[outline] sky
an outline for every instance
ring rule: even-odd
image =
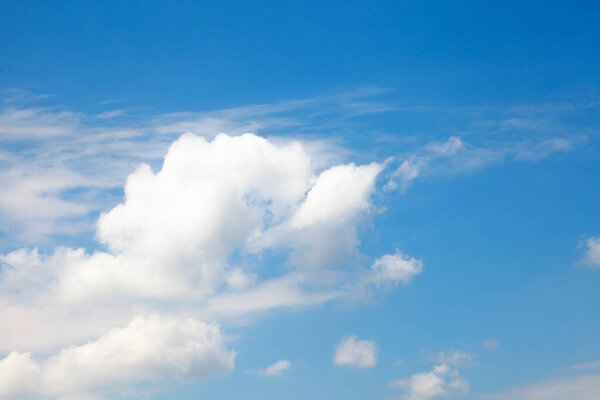
[[[600,76],[600,5],[583,1],[426,2],[392,1],[303,2],[113,1],[101,2],[2,0],[0,8],[0,398],[60,400],[165,399],[331,399],[600,400]]]

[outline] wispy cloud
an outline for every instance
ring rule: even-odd
[[[258,376],[270,378],[281,376],[284,372],[289,370],[291,367],[291,362],[287,360],[280,360],[267,367],[262,369],[258,369],[254,371],[246,371],[250,374],[254,374]]]
[[[600,391],[600,374],[590,374],[588,375],[583,375],[548,379],[530,384],[508,389],[497,394],[485,396],[487,399],[510,400],[590,400],[598,398]]]
[[[600,266],[600,237],[587,237],[580,246],[584,248],[585,252],[583,260],[582,259],[583,263],[591,266],[596,267]]]
[[[24,204],[34,202],[47,211],[37,224],[26,224],[25,214],[15,211],[15,204],[6,201],[0,210],[3,231],[10,231],[15,243],[33,243],[54,233],[60,234],[84,228],[91,233],[93,216],[117,202],[124,179],[141,162],[157,168],[170,143],[188,130],[209,139],[224,131],[233,135],[249,132],[257,132],[274,138],[292,135],[302,141],[316,153],[325,148],[316,159],[325,167],[334,160],[394,157],[395,163],[387,187],[406,191],[415,180],[425,176],[463,173],[507,161],[539,161],[557,153],[577,150],[594,131],[590,128],[571,125],[562,116],[595,109],[595,103],[493,107],[466,107],[408,106],[388,99],[389,89],[367,86],[348,91],[271,103],[250,105],[219,110],[160,113],[121,108],[89,114],[78,112],[57,104],[57,99],[17,89],[5,90],[0,108],[0,166],[3,170],[3,183],[13,191],[24,186],[30,188],[19,192]],[[423,114],[442,124],[443,131],[415,133],[399,128],[368,132],[368,139],[376,154],[361,154],[344,143],[365,140],[364,127],[358,122],[369,116],[380,115],[409,117]],[[65,177],[50,189],[26,182],[39,172]],[[554,127],[549,131],[541,125],[516,123],[517,119],[531,117],[544,120]],[[528,140],[517,132],[528,128]],[[447,137],[439,139],[444,130]]]

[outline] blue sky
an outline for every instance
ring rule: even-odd
[[[4,1],[0,6],[0,359],[0,397],[11,399],[207,399],[268,398],[587,400],[600,399],[600,217],[599,118],[600,100],[600,7],[592,2],[144,2]]]

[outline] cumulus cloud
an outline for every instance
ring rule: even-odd
[[[371,273],[368,278],[368,281],[373,283],[378,287],[389,285],[394,285],[398,283],[406,284],[410,282],[414,277],[422,272],[423,266],[422,261],[404,254],[399,250],[394,254],[387,254],[375,260],[371,267]]]
[[[282,375],[283,373],[291,368],[291,362],[287,360],[279,360],[273,364],[263,369],[258,369],[256,372],[257,375],[265,377],[276,377]]]
[[[153,315],[148,317],[138,316],[125,327],[115,328],[94,341],[81,345],[64,348],[59,353],[41,361],[33,360],[30,353],[11,352],[8,356],[0,361],[0,393],[7,399],[30,398],[100,398],[104,395],[115,394],[132,384],[169,378],[187,381],[202,379],[227,374],[234,369],[235,352],[227,349],[219,327],[192,319],[181,320]]]
[[[91,216],[113,204],[122,183],[134,166],[142,162],[155,166],[159,164],[171,142],[189,130],[212,140],[219,132],[228,132],[233,135],[258,131],[285,134],[292,126],[297,137],[303,126],[310,126],[313,133],[316,129],[310,110],[317,109],[330,114],[328,120],[344,120],[337,113],[347,114],[371,108],[365,98],[380,91],[355,91],[352,95],[342,94],[276,103],[245,106],[208,112],[177,112],[166,114],[142,115],[133,108],[123,115],[121,110],[107,109],[103,112],[88,114],[72,111],[57,105],[48,106],[47,96],[38,96],[23,90],[13,89],[0,91],[0,160],[0,184],[14,194],[3,196],[7,204],[0,203],[0,231],[9,232],[15,243],[37,244],[55,233],[93,232],[94,222]],[[317,138],[313,135],[312,139],[303,141],[314,155],[317,148],[328,149],[319,155],[320,168],[330,166],[341,159],[331,140]],[[32,223],[28,214],[37,210],[40,218]],[[13,202],[17,193],[22,202]],[[35,208],[25,205],[36,202]],[[379,112],[379,107],[374,107],[372,112]],[[41,174],[45,179],[35,180]],[[305,114],[299,119],[298,112]],[[66,177],[57,182],[57,177]],[[41,102],[45,106],[35,106]]]
[[[458,366],[463,365],[472,361],[472,357],[468,354],[461,351],[454,351],[450,353],[439,353],[434,358],[440,363],[433,366],[431,370],[414,374],[409,377],[395,380],[390,383],[391,387],[402,390],[403,394],[401,398],[407,400],[425,400],[452,395],[463,395],[469,392],[469,383],[459,375]]]
[[[318,174],[313,169],[310,157],[298,142],[275,145],[265,139],[250,134],[234,137],[219,135],[211,142],[190,134],[182,137],[172,145],[159,172],[155,173],[145,164],[127,178],[124,202],[99,217],[97,237],[109,250],[89,253],[82,249],[58,249],[54,255],[41,257],[33,254],[22,262],[18,262],[18,252],[3,258],[5,272],[0,277],[0,281],[9,292],[18,293],[27,291],[30,286],[25,281],[34,267],[45,274],[44,282],[52,282],[51,287],[44,288],[66,302],[78,303],[103,299],[119,300],[184,298],[205,299],[225,283],[240,290],[251,286],[252,280],[240,274],[240,270],[228,266],[228,258],[235,249],[257,253],[269,248],[288,248],[297,256],[294,266],[316,268],[335,265],[358,250],[357,223],[371,208],[370,198],[381,166],[375,163],[363,166],[351,164],[332,167]]]
[[[96,237],[106,249],[93,251],[60,247],[50,254],[22,249],[0,256],[0,312],[3,318],[12,317],[13,325],[0,333],[0,348],[9,353],[1,367],[11,370],[11,382],[0,382],[7,397],[27,396],[22,386],[12,383],[37,378],[34,397],[82,396],[169,377],[184,380],[200,379],[233,368],[234,353],[225,349],[218,328],[201,320],[242,320],[251,314],[286,307],[305,307],[342,297],[344,284],[359,279],[365,268],[347,268],[344,261],[360,254],[359,228],[374,210],[372,198],[383,164],[341,164],[322,168],[298,141],[272,141],[248,133],[240,136],[217,135],[212,141],[187,133],[171,145],[160,170],[155,173],[149,165],[141,165],[127,179],[122,202],[99,217]],[[350,338],[339,349],[338,363],[369,367],[376,364],[375,343]],[[408,264],[417,262],[399,254],[400,260],[386,259],[374,270],[378,280],[407,282],[411,273]],[[260,262],[253,264],[264,251],[274,250],[290,255],[282,261],[280,274],[260,280]],[[30,350],[56,354],[39,362]],[[32,326],[44,327],[44,336],[32,331]],[[158,308],[166,317],[148,317]],[[266,370],[273,374],[286,363]],[[132,319],[130,325],[115,329]],[[152,338],[156,347],[148,348]]]
[[[334,364],[342,366],[353,366],[363,368],[371,368],[376,365],[378,352],[376,343],[372,340],[359,340],[356,336],[352,335],[343,338],[335,347]]]
[[[235,108],[211,113],[177,113],[151,116],[127,127],[117,126],[119,110],[87,116],[57,108],[26,107],[12,104],[0,110],[0,142],[11,145],[0,151],[0,185],[1,232],[29,232],[31,238],[93,227],[92,215],[104,209],[95,229],[100,245],[92,249],[58,247],[48,253],[22,249],[0,256],[0,318],[12,321],[0,330],[0,349],[8,355],[0,361],[0,397],[83,398],[93,393],[123,390],[133,384],[169,378],[193,380],[231,371],[235,354],[224,347],[219,327],[200,321],[236,319],[267,310],[312,306],[348,295],[344,290],[356,282],[379,288],[407,283],[422,270],[422,262],[399,252],[380,257],[369,270],[361,265],[360,231],[376,208],[372,200],[387,164],[375,162],[361,165],[345,161],[336,153],[315,151],[315,144],[278,138],[269,140],[252,134],[232,136],[217,133],[224,130],[237,134],[250,130],[299,126],[293,110],[328,106],[330,111],[351,110],[352,114],[386,111],[389,107],[360,100],[361,94]],[[427,144],[398,164],[386,185],[405,189],[421,174],[448,166],[453,171],[475,168],[516,154],[516,150],[475,147],[454,136],[446,141]],[[349,337],[338,344],[335,361],[339,365],[375,366],[377,357],[376,343]],[[568,142],[557,140],[520,146],[520,158],[539,159],[526,151],[535,148],[541,156],[570,149]],[[260,263],[261,256],[272,251],[281,256],[280,265],[265,278]],[[112,209],[123,180],[129,173],[122,201]],[[205,137],[188,134],[169,144],[185,130],[193,130]],[[436,373],[451,383],[451,373]],[[157,348],[145,346],[150,340],[158,342]],[[11,146],[18,139],[24,146]],[[163,317],[152,316],[157,309]]]

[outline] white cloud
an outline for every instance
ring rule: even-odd
[[[287,360],[279,360],[273,364],[263,369],[256,370],[257,375],[265,377],[276,377],[282,375],[283,373],[291,368],[291,362]]]
[[[446,142],[435,142],[430,144],[426,146],[427,150],[436,155],[442,157],[446,157],[455,155],[462,149],[464,145],[463,141],[459,138],[454,136],[449,138]]]
[[[452,350],[448,352],[441,352],[434,355],[430,358],[430,360],[437,363],[451,365],[449,366],[462,367],[469,366],[473,364],[473,356],[463,351],[459,350]]]
[[[0,185],[3,189],[0,193],[0,217],[6,225],[12,225],[20,238],[26,238],[32,240],[38,240],[45,235],[65,231],[53,222],[58,218],[75,218],[82,217],[91,211],[91,205],[67,200],[61,197],[61,192],[83,184],[84,180],[81,175],[64,168],[55,168],[49,171],[42,168],[36,170],[20,168],[8,168],[0,172]],[[27,226],[35,226],[35,229],[28,229]]]
[[[10,106],[0,109],[0,142],[10,144],[17,140],[24,144],[0,150],[0,203],[1,233],[34,243],[39,237],[93,227],[90,215],[110,208],[98,221],[96,235],[106,249],[94,251],[59,247],[49,254],[39,254],[37,250],[17,250],[0,257],[0,319],[12,321],[0,330],[0,349],[10,355],[0,362],[0,393],[9,396],[84,396],[95,387],[126,388],[130,383],[158,379],[164,375],[182,379],[204,378],[206,370],[227,372],[233,368],[233,354],[216,345],[213,359],[195,351],[189,343],[215,344],[201,335],[213,329],[199,320],[240,320],[251,314],[274,309],[313,306],[348,294],[341,291],[368,274],[375,286],[407,282],[423,269],[420,261],[400,253],[380,257],[370,270],[363,268],[359,231],[376,208],[372,201],[385,163],[358,165],[341,160],[344,152],[318,149],[321,142],[298,142],[280,138],[268,140],[251,134],[234,137],[216,134],[225,130],[238,134],[249,130],[292,127],[318,132],[330,128],[317,117],[301,121],[292,112],[326,107],[328,116],[339,112],[338,120],[329,119],[331,124],[354,115],[389,110],[390,106],[367,102],[357,93],[202,113],[177,113],[146,117],[126,127],[114,125],[118,111],[92,116],[54,108]],[[424,146],[392,173],[392,181],[407,185],[422,174],[455,163],[466,169],[517,154],[513,151],[471,146],[454,137]],[[376,365],[375,342],[348,338],[355,346],[343,356],[341,364],[363,366]],[[272,250],[288,255],[271,278],[261,280],[260,266],[244,262]],[[170,345],[146,350],[127,342],[126,337],[137,337],[141,345],[153,334]],[[562,141],[541,142],[539,155],[569,149]],[[110,210],[124,179],[139,162],[145,163],[128,177],[123,202]],[[52,379],[70,368],[78,382],[57,386]],[[158,308],[165,317],[141,317],[122,327],[136,315],[149,315]],[[189,134],[168,145],[185,130],[194,130],[212,141]],[[168,347],[174,345],[181,357],[170,363]],[[138,362],[154,354],[167,363]],[[128,371],[119,377],[103,368]],[[526,146],[519,149],[522,158],[530,158]],[[169,148],[161,168],[159,162]],[[50,352],[56,355],[39,361]],[[25,386],[35,390],[25,394]]]
[[[600,399],[600,374],[585,375],[555,378],[537,382],[531,384],[509,389],[497,394],[485,396],[489,399],[508,400],[593,400]]]
[[[416,373],[407,378],[399,379],[391,382],[390,386],[394,388],[401,389],[404,393],[401,398],[407,400],[425,400],[452,395],[463,395],[469,392],[469,382],[460,377],[457,370],[448,364],[437,364],[430,371]]]
[[[431,163],[439,159],[443,159],[456,156],[464,147],[461,139],[453,136],[444,142],[434,142],[427,144],[419,154],[416,153],[411,155],[399,165],[395,171],[391,174],[385,188],[395,190],[400,184],[400,189],[403,193],[409,188],[413,181],[417,178],[429,167]]]
[[[546,158],[554,153],[571,151],[575,145],[574,141],[564,138],[558,137],[544,140],[537,143],[531,143],[525,142],[520,144],[517,148],[515,156],[516,159],[521,159],[533,161],[537,161]]]
[[[594,362],[589,362],[573,365],[567,368],[567,370],[574,370],[591,369],[600,368],[600,361],[592,361]]]
[[[30,353],[13,352],[0,361],[0,391],[8,400],[26,397],[57,398],[77,397],[100,398],[108,394],[116,394],[135,383],[160,380],[171,377],[183,381],[192,381],[227,374],[234,369],[235,352],[227,350],[219,327],[191,319],[180,320],[153,315],[148,317],[137,316],[125,327],[112,329],[102,337],[82,345],[66,347],[57,354],[39,362],[32,359]]]
[[[600,266],[600,237],[590,237],[585,240],[584,246],[586,249],[586,251],[583,262],[592,266]]]
[[[31,358],[31,353],[24,353],[12,352],[4,358],[0,360],[0,397],[8,400],[24,398],[32,398],[39,389],[41,382],[41,368]]]
[[[136,115],[134,108],[115,120],[123,110],[109,110],[103,113],[86,114],[69,110],[63,107],[40,107],[33,104],[49,96],[37,96],[22,90],[14,89],[3,91],[0,101],[0,142],[7,145],[0,152],[0,170],[19,169],[23,178],[16,177],[2,187],[31,189],[18,192],[24,203],[38,202],[42,207],[28,207],[27,211],[46,209],[46,213],[33,224],[26,213],[13,212],[17,204],[11,201],[5,209],[0,203],[0,231],[9,232],[15,243],[38,244],[43,237],[48,241],[53,233],[91,232],[94,224],[89,215],[105,209],[116,201],[115,193],[134,166],[142,162],[157,166],[171,141],[188,130],[211,139],[221,132],[237,135],[247,132],[276,133],[280,135],[292,132],[297,137],[304,137],[307,149],[314,143],[327,143],[327,152],[319,155],[319,169],[337,164],[349,150],[340,148],[334,144],[338,138],[324,140],[315,138],[317,133],[325,132],[330,137],[333,128],[347,127],[354,116],[398,109],[397,105],[378,102],[368,98],[386,91],[378,88],[361,88],[346,93],[273,103],[252,105],[208,112],[178,112],[154,115]],[[405,191],[413,180],[424,174],[452,174],[472,170],[507,159],[539,160],[557,152],[572,150],[586,138],[569,136],[558,130],[556,136],[526,141],[501,141],[477,145],[464,143],[459,137],[451,136],[448,140],[426,144],[415,150],[408,148],[390,150],[411,152],[390,177],[388,187],[401,186]],[[23,181],[36,176],[41,170],[45,176],[79,175],[77,180],[63,180],[61,186],[48,190],[42,186],[28,185]],[[446,112],[435,107],[403,107],[405,112]],[[537,108],[554,116],[557,111],[565,111],[565,106],[545,107]],[[518,109],[492,110],[487,107],[486,111],[492,114],[519,113]],[[473,106],[458,110],[471,116]],[[12,146],[15,140],[23,142],[24,146]],[[5,195],[10,200],[16,197]]]
[[[399,189],[404,192],[410,187],[414,180],[424,175],[454,175],[477,170],[487,166],[509,160],[534,162],[542,160],[556,153],[571,151],[587,139],[583,137],[559,137],[527,140],[511,142],[487,143],[483,145],[477,145],[465,142],[460,138],[453,136],[443,142],[432,142],[409,154],[389,176],[386,189],[390,190]]]
[[[97,236],[109,250],[87,253],[85,249],[57,248],[53,255],[41,255],[34,251],[18,250],[0,258],[3,267],[0,278],[6,312],[15,313],[17,299],[21,311],[27,311],[21,320],[28,321],[40,317],[36,309],[52,307],[60,312],[64,321],[79,307],[114,307],[121,322],[130,312],[131,305],[151,309],[153,302],[184,301],[188,310],[199,310],[213,318],[230,317],[277,308],[313,305],[341,296],[336,284],[353,279],[353,271],[341,269],[334,280],[315,271],[325,266],[341,267],[340,262],[358,254],[357,228],[372,209],[371,198],[382,165],[374,163],[362,166],[351,164],[335,166],[316,174],[313,160],[300,143],[281,141],[277,144],[251,134],[234,137],[219,135],[211,142],[189,133],[173,143],[166,156],[161,170],[155,173],[146,165],[137,169],[127,180],[124,201],[99,218]],[[301,270],[310,268],[306,273],[293,273],[262,282],[256,279],[256,271],[244,271],[227,263],[232,252],[258,254],[271,248],[291,250],[290,264]],[[23,337],[10,332],[12,342],[26,349]],[[315,283],[322,287],[317,291],[309,289]],[[88,336],[88,329],[74,330]],[[332,209],[328,202],[339,205]],[[32,342],[32,349],[40,345]]]
[[[0,347],[11,355],[2,361],[4,368],[11,368],[11,382],[34,378],[40,380],[32,396],[57,398],[126,389],[133,383],[161,380],[165,375],[184,380],[208,377],[214,372],[232,370],[234,354],[222,347],[218,328],[199,322],[208,319],[243,321],[250,314],[276,309],[312,306],[344,295],[340,289],[360,276],[361,269],[345,268],[341,261],[359,253],[358,228],[373,210],[371,200],[382,165],[375,163],[365,165],[343,164],[321,170],[299,142],[283,141],[276,143],[251,134],[233,137],[222,134],[209,141],[188,133],[172,144],[158,173],[144,164],[127,178],[124,201],[99,217],[96,234],[107,250],[90,252],[84,249],[56,248],[51,255],[23,249],[0,256],[0,316],[13,322],[0,333]],[[252,261],[260,258],[263,250],[287,250],[292,254],[278,275],[262,280]],[[366,367],[375,364],[376,348],[369,349],[369,342],[357,341],[353,364]],[[2,389],[10,397],[27,396],[23,389],[4,382]],[[137,315],[150,315],[158,308],[165,317],[139,317],[124,328],[115,328]],[[30,350],[56,353],[41,362]],[[234,265],[229,265],[233,254],[237,257]],[[86,345],[76,345],[96,337]],[[155,346],[147,347],[151,337]]]
[[[32,139],[71,135],[80,122],[80,116],[69,111],[60,110],[45,108],[18,108],[11,107],[0,110],[0,137],[7,139],[31,140]]]
[[[295,229],[322,224],[340,225],[352,219],[360,212],[370,210],[370,197],[375,187],[375,179],[382,169],[382,164],[372,163],[368,165],[358,166],[352,164],[336,166],[322,172],[308,194],[304,203],[291,219],[291,227]]]
[[[353,335],[344,337],[335,347],[334,363],[337,365],[346,366],[354,366],[362,368],[371,368],[375,366],[377,362],[377,355],[378,351],[375,341],[371,340],[358,340],[356,336]]]
[[[333,290],[321,291],[310,291],[303,288],[304,278],[302,274],[296,273],[290,273],[280,277],[268,279],[247,290],[217,294],[208,299],[205,312],[208,316],[225,320],[235,319],[239,322],[243,321],[242,317],[254,313],[258,313],[281,308],[297,308],[317,305],[342,296],[341,292]]]
[[[359,243],[356,232],[361,223],[373,210],[371,198],[375,190],[376,179],[383,168],[382,164],[375,163],[359,166],[352,164],[333,166],[321,172],[314,182],[305,199],[287,221],[282,222],[251,238],[251,248],[261,251],[267,247],[289,247],[292,251],[290,260],[293,265],[313,269],[325,266],[334,266],[344,262],[349,263],[358,256],[357,248]]]
[[[398,180],[399,182],[401,191],[406,192],[412,183],[413,180],[420,176],[427,163],[427,159],[421,157],[411,156],[411,157],[402,162],[392,174],[386,186],[387,189],[394,190],[398,188]]]
[[[394,285],[398,283],[406,284],[410,282],[414,277],[422,272],[423,266],[422,261],[406,255],[399,251],[394,254],[387,254],[375,260],[371,267],[371,273],[367,279],[367,282],[372,282],[378,287],[389,285]]]
[[[434,357],[440,362],[429,371],[421,372],[414,374],[409,377],[395,380],[390,383],[391,387],[403,390],[402,399],[409,400],[425,400],[452,395],[463,395],[469,392],[469,382],[460,377],[458,369],[456,367],[472,360],[471,356],[461,351],[454,351],[448,354],[440,353]]]
[[[125,115],[125,110],[117,109],[100,113],[96,115],[96,118],[101,119],[110,119]]]

